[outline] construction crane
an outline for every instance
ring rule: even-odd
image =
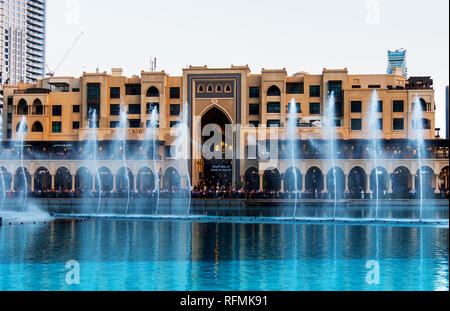
[[[80,34],[75,40],[64,56],[58,64],[54,71],[51,71],[47,63],[46,65],[48,72],[46,75],[52,77],[53,77],[55,73],[60,67],[66,59],[71,51],[72,51],[76,44],[80,39],[84,33],[85,32],[81,32]]]

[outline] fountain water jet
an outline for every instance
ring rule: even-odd
[[[99,215],[102,201],[102,187],[99,169],[98,164],[98,155],[97,157],[98,149],[98,129],[96,125],[96,122],[93,122],[94,126],[92,128],[92,134],[90,137],[89,142],[90,148],[87,150],[92,150],[93,154],[93,158],[95,170],[96,172],[96,176],[95,180],[98,181],[98,189],[97,189],[99,194],[97,210],[97,215]],[[94,110],[91,112],[92,120],[97,120],[97,112],[98,111]],[[93,187],[97,186],[94,183]]]
[[[127,203],[125,213],[125,217],[126,215],[127,217],[129,208],[131,191],[130,186],[131,185],[127,162],[127,151],[126,147],[127,129],[127,113],[126,108],[123,108],[120,114],[120,118],[119,127],[120,131],[117,132],[118,136],[120,136],[118,140],[122,142],[122,158],[125,172],[124,172],[127,184]]]
[[[296,148],[297,134],[297,107],[295,99],[292,99],[289,105],[289,111],[287,131],[288,140],[290,144],[290,153],[289,155],[293,172],[294,184],[295,202],[293,219],[295,219],[297,215],[298,195],[298,180],[297,171],[295,163],[295,160],[297,152]]]
[[[425,143],[424,132],[423,115],[423,111],[420,99],[417,94],[414,99],[413,106],[413,137],[416,141],[417,152],[419,165],[418,175],[420,186],[420,211],[419,220],[422,221],[423,211],[423,200],[424,192],[423,181],[422,160],[424,153]]]
[[[20,148],[20,160],[22,173],[23,177],[24,197],[23,210],[25,211],[27,210],[27,206],[28,188],[26,172],[24,166],[23,160],[23,156],[24,142],[27,131],[26,121],[26,117],[24,116],[23,116],[19,124],[18,133],[17,131],[18,138],[21,143]]]
[[[156,200],[157,198],[154,216],[158,216],[160,197],[160,187],[158,175],[158,136],[157,132],[158,126],[158,112],[156,108],[153,108],[151,115],[150,124],[146,128],[144,141],[145,143],[144,150],[146,153],[143,157],[147,157],[149,149],[151,150],[152,163],[153,171],[154,185],[156,192]],[[152,149],[148,144],[151,140]]]
[[[3,210],[5,201],[6,199],[6,184],[3,170],[0,166],[0,186],[2,190],[2,202],[0,208],[0,210]],[[3,153],[3,143],[2,145],[3,139],[3,118],[2,114],[3,112],[1,108],[0,110],[0,157]],[[0,159],[1,161],[1,157]]]
[[[371,133],[372,146],[373,150],[373,159],[375,170],[374,169],[375,174],[376,190],[376,207],[375,220],[379,219],[378,218],[379,204],[379,182],[378,161],[379,139],[379,133],[378,135],[380,129],[379,124],[379,120],[378,116],[379,110],[378,108],[379,104],[379,99],[378,94],[375,89],[372,95],[370,102],[370,106],[368,118],[369,122],[369,129]],[[368,190],[371,191],[371,189]]]
[[[333,222],[336,218],[337,202],[337,180],[335,163],[335,159],[336,155],[335,152],[336,148],[335,125],[335,119],[336,115],[335,110],[335,99],[334,92],[332,92],[329,94],[326,106],[326,110],[324,116],[324,128],[327,134],[328,135],[323,135],[328,138],[329,143],[330,147],[329,154],[328,154],[332,164],[332,171],[334,180],[333,185],[334,183],[334,201],[333,218]]]

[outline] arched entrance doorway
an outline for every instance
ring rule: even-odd
[[[245,190],[248,191],[256,191],[260,189],[260,176],[257,168],[250,168],[246,171],[245,176]]]
[[[114,178],[110,170],[106,167],[102,167],[97,171],[99,172],[101,187],[100,187],[98,177],[96,177],[96,184],[95,188],[97,192],[101,188],[102,192],[110,192],[114,190]]]
[[[442,191],[446,192],[449,188],[450,181],[449,166],[446,166],[441,170],[439,178],[439,189]]]
[[[118,193],[122,193],[126,192],[131,191],[134,189],[134,178],[133,174],[129,168],[122,167],[118,172],[116,178],[116,188]]]
[[[40,167],[40,168],[36,170],[34,177],[34,191],[46,191],[51,190],[51,177],[50,173],[48,169],[44,167]]]
[[[62,167],[57,170],[55,177],[55,190],[67,191],[71,191],[72,187],[72,176],[70,172],[67,168],[63,167]]]
[[[11,190],[12,175],[11,177],[11,175],[6,168],[2,167],[0,167],[0,193],[4,193]],[[0,195],[1,198],[3,196],[1,195]]]
[[[426,166],[424,166],[419,169],[416,174],[415,179],[415,189],[417,193],[419,193],[423,191],[423,197],[427,197],[431,196],[434,192],[433,184],[434,172],[430,167]]]
[[[412,178],[410,170],[407,168],[402,166],[395,169],[392,175],[392,187],[394,195],[394,196],[399,198],[401,197],[405,198],[408,197],[408,193],[412,188]]]
[[[306,180],[306,191],[310,193],[310,194],[314,194],[317,192],[318,194],[322,192],[324,188],[323,174],[321,170],[317,167],[313,167],[308,170],[305,178]]]
[[[16,172],[14,178],[14,191],[17,192],[26,192],[24,191],[30,192],[32,191],[31,186],[31,176],[27,168],[21,167],[16,170]]]
[[[276,169],[269,169],[264,172],[263,179],[263,187],[264,191],[281,191],[281,176],[278,170]]]
[[[181,180],[180,175],[177,170],[173,168],[168,168],[170,169],[167,169],[164,175],[163,188],[170,191],[179,190],[181,186]]]
[[[232,159],[227,159],[226,155],[233,151],[233,145],[230,146],[226,143],[232,141],[232,137],[226,137],[226,125],[232,123],[223,111],[216,107],[213,107],[205,113],[201,120],[202,138],[202,144],[203,172],[200,172],[199,180],[207,186],[219,186],[230,187],[232,184]]]
[[[302,175],[299,169],[291,167],[286,170],[284,178],[284,190],[287,192],[300,191],[304,188],[303,187]]]
[[[137,190],[142,193],[150,192],[154,190],[155,188],[155,178],[153,173],[151,169],[147,167],[143,167],[139,172],[137,178]]]
[[[370,189],[373,194],[374,192],[374,198],[382,198],[383,194],[388,192],[388,172],[382,167],[376,167],[378,168],[372,170],[370,178]],[[378,192],[378,197],[377,194],[377,190]]]
[[[87,193],[92,191],[93,177],[88,168],[83,167],[78,170],[76,175],[75,178],[75,188],[77,192],[83,193]]]
[[[364,170],[360,167],[354,167],[349,173],[348,182],[349,190],[353,197],[354,196],[355,196],[359,198],[362,192],[366,192],[367,188],[366,183],[367,185],[367,176]]]
[[[345,190],[345,175],[343,171],[340,167],[335,167],[331,169],[330,169],[328,173],[327,174],[327,187],[328,193],[330,193],[333,198],[335,197],[334,193],[336,192],[338,198],[342,197]]]

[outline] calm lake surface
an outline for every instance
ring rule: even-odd
[[[93,220],[60,224],[9,226],[0,227],[0,291],[23,290],[147,290],[152,291],[249,290],[299,291],[307,290],[449,290],[449,227],[356,226],[336,225],[197,223],[178,221]],[[80,264],[80,284],[68,284],[65,279],[72,270],[66,268],[66,263],[75,260]],[[379,284],[369,284],[366,279],[374,264],[379,265]]]

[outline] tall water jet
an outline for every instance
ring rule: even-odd
[[[287,126],[287,137],[290,145],[290,149],[289,158],[291,162],[291,166],[293,171],[293,179],[294,177],[293,186],[293,191],[295,195],[294,212],[293,219],[295,219],[297,215],[298,193],[298,180],[297,171],[296,167],[295,162],[297,151],[297,122],[298,124],[297,115],[297,104],[295,99],[291,99],[289,106],[289,112]]]
[[[191,140],[189,124],[189,106],[187,102],[183,105],[183,109],[180,115],[180,124],[176,128],[176,147],[175,158],[177,161],[177,163],[181,163],[181,167],[186,174],[186,185],[185,189],[188,201],[187,204],[187,208],[186,217],[189,217],[190,213],[191,203],[191,182],[189,166],[190,158],[190,146]]]
[[[336,161],[336,142],[335,129],[336,131],[335,123],[335,119],[336,115],[335,110],[335,103],[336,103],[335,99],[334,92],[331,92],[328,97],[324,117],[324,128],[326,133],[325,137],[327,137],[329,144],[328,156],[331,161],[332,165],[332,170],[334,182],[333,181],[334,187],[334,201],[333,218],[333,222],[336,218],[337,202],[337,180],[335,163]]]
[[[423,181],[422,160],[423,156],[425,156],[425,143],[424,132],[423,111],[421,101],[417,94],[414,99],[413,106],[413,137],[416,142],[417,153],[419,165],[418,176],[419,181],[420,185],[420,214],[419,218],[422,222],[423,210],[423,204],[424,192]]]
[[[98,198],[97,215],[99,215],[102,201],[102,183],[99,169],[98,164],[98,130],[97,123],[93,121],[93,125],[91,128],[92,133],[91,133],[89,141],[89,145],[92,147],[87,150],[92,150],[94,164],[95,172],[96,170],[96,175],[95,180],[98,181]],[[91,119],[95,121],[97,120],[97,111],[94,109],[91,113]],[[94,187],[97,185],[95,184],[92,186]]]
[[[20,159],[22,174],[23,178],[24,196],[23,210],[25,211],[27,208],[28,186],[26,172],[24,166],[23,160],[23,156],[24,142],[27,131],[26,118],[27,117],[23,116],[19,124],[18,133],[17,131],[18,138],[20,142]]]
[[[131,185],[127,162],[127,151],[126,147],[127,143],[126,138],[127,140],[127,112],[125,106],[120,113],[119,131],[117,132],[118,140],[122,144],[121,148],[122,154],[122,159],[124,167],[125,172],[124,172],[127,185],[127,203],[125,213],[125,217],[126,215],[127,217],[129,208],[131,191],[130,186]]]
[[[158,162],[159,158],[158,153],[158,113],[157,108],[153,108],[151,115],[150,123],[147,127],[145,133],[144,142],[144,146],[145,158],[148,156],[149,150],[151,151],[150,156],[151,154],[152,169],[153,167],[154,188],[156,192],[156,204],[154,216],[158,216],[160,197],[160,185],[158,175]]]
[[[379,155],[380,146],[379,145],[379,132],[380,128],[378,115],[380,111],[379,110],[379,98],[378,93],[375,89],[371,97],[369,111],[368,115],[370,136],[371,140],[371,144],[372,152],[374,167],[376,187],[376,205],[375,220],[379,219],[378,218],[379,204],[379,195],[380,191],[379,186],[379,173],[378,169]]]

